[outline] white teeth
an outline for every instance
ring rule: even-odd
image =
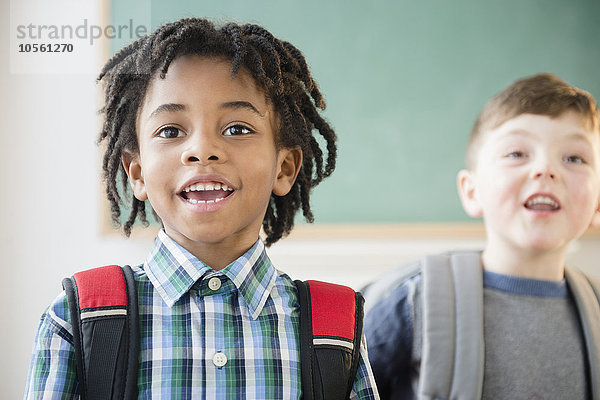
[[[193,204],[210,204],[219,202],[225,199],[226,198],[217,198],[214,200],[205,200],[207,201],[202,200],[198,200],[187,198],[189,199],[184,199],[187,201]]]
[[[537,204],[546,204],[556,208],[559,207],[558,203],[551,198],[547,196],[536,196],[528,201],[526,205],[529,206],[533,206]]]
[[[206,191],[210,190],[211,191],[216,190],[229,191],[233,191],[234,189],[227,186],[227,185],[219,183],[209,183],[203,184],[199,183],[197,184],[193,184],[188,186],[183,189],[183,191],[187,192],[194,191]]]

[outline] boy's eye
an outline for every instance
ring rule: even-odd
[[[585,163],[585,161],[582,157],[574,155],[569,156],[565,157],[564,161],[568,163],[583,164]]]
[[[505,157],[508,158],[514,158],[516,159],[525,157],[525,155],[523,152],[519,151],[513,151],[511,152],[506,154]]]
[[[229,136],[238,136],[250,134],[254,133],[255,132],[251,129],[243,125],[234,125],[225,129],[225,130],[222,135]]]
[[[167,126],[162,128],[157,132],[157,136],[168,139],[181,137],[185,135],[184,134],[183,131],[175,127],[171,126]]]

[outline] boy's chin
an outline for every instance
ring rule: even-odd
[[[571,239],[550,234],[538,234],[536,235],[531,235],[523,239],[519,244],[526,251],[537,253],[542,253],[565,250],[574,239]]]
[[[197,229],[199,230],[178,232],[172,231],[171,234],[167,230],[167,234],[186,248],[191,245],[217,245],[221,243],[225,242],[229,235],[224,233],[222,234],[218,232],[208,230],[204,231],[201,229]]]
[[[221,225],[221,229],[208,223],[207,226],[197,226],[179,230],[165,229],[165,232],[182,246],[189,250],[192,248],[207,246],[231,245],[233,243],[240,245],[244,242],[252,244],[258,239],[258,230],[248,227],[237,232],[232,232],[232,230],[224,225]]]
[[[506,236],[503,238],[488,234],[486,247],[496,249],[495,253],[501,254],[504,252],[514,252],[517,256],[520,254],[524,255],[528,254],[533,255],[550,252],[565,250],[574,239],[564,236],[557,232],[545,231],[537,232],[524,232],[510,236]]]

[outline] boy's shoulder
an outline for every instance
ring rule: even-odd
[[[361,290],[365,298],[366,303],[365,308],[367,312],[378,303],[391,296],[399,301],[410,292],[414,294],[414,290],[408,290],[411,286],[420,289],[425,283],[437,292],[440,285],[447,286],[443,283],[449,283],[456,279],[462,279],[463,274],[467,275],[466,280],[476,283],[481,275],[481,251],[454,251],[450,252],[429,255],[391,270],[375,281],[367,285]],[[468,274],[475,274],[472,278]]]
[[[422,260],[417,260],[412,262],[402,265],[389,271],[374,281],[361,288],[361,292],[365,299],[365,312],[368,313],[373,307],[399,290],[404,291],[399,288],[412,284],[420,284],[422,271]]]
[[[41,317],[40,326],[49,334],[55,334],[72,343],[72,333],[71,318],[66,295],[64,291],[61,291],[58,295],[46,309]]]

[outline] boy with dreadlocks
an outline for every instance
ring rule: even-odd
[[[105,81],[105,120],[99,140],[106,142],[103,170],[114,222],[119,222],[122,196],[116,181],[132,187],[131,211],[123,227],[128,236],[136,219],[146,224],[146,199],[163,226],[145,263],[133,269],[138,293],[140,336],[138,394],[140,398],[211,398],[288,399],[301,397],[297,292],[292,279],[274,269],[258,236],[262,225],[268,246],[291,231],[296,213],[301,207],[306,220],[313,221],[309,200],[310,190],[334,170],[336,151],[335,134],[316,108],[325,108],[322,96],[310,74],[302,53],[289,43],[277,39],[260,26],[228,24],[218,28],[204,19],[185,19],[167,25],[121,50],[105,65],[98,79]],[[73,398],[79,394],[73,346],[72,327],[65,296],[63,292],[43,315],[36,339],[25,398]],[[362,348],[351,398],[371,399],[378,397],[365,352]],[[316,130],[326,142],[327,158],[312,133]]]

